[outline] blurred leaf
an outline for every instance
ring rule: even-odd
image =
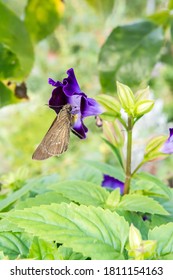
[[[111,259],[125,259],[122,253],[128,236],[128,232],[129,226],[122,216],[121,218],[117,213],[102,209],[100,207],[86,206],[79,206],[72,203],[70,205],[62,203],[61,205],[56,204],[40,206],[27,209],[8,212],[8,220],[23,228],[28,232],[41,238],[47,241],[51,241],[55,240],[58,244],[63,242],[64,246],[72,248],[73,250],[93,259],[104,259],[102,260]]]
[[[81,180],[93,183],[99,185],[101,185],[103,178],[101,171],[100,171],[96,168],[87,164],[84,166],[82,166],[71,175],[73,176],[70,176],[70,179],[75,180]],[[83,161],[82,164],[83,165]]]
[[[173,0],[169,0],[168,5],[168,7],[171,11],[173,8]]]
[[[4,5],[0,1],[0,12],[1,16],[0,33],[0,53],[1,57],[0,68],[2,69],[0,73],[0,78],[4,79],[9,78],[14,78],[21,79],[26,77],[30,72],[33,65],[34,57],[33,51],[33,47],[31,43],[30,38],[23,22],[10,10]]]
[[[157,12],[153,14],[148,16],[148,19],[152,21],[158,25],[162,25],[163,27],[167,27],[169,25],[170,17],[170,11],[165,9],[166,10],[162,10]]]
[[[111,176],[121,181],[124,181],[125,179],[124,172],[122,171],[122,167],[121,169],[108,164],[95,161],[85,160],[84,162],[89,164],[102,172],[103,175],[106,174]]]
[[[19,100],[14,96],[14,93],[0,81],[0,107],[1,107],[11,104],[15,103]],[[1,70],[1,65],[0,68]]]
[[[64,10],[64,3],[60,0],[44,0],[40,2],[39,0],[28,0],[28,5],[27,3],[26,10],[25,23],[33,41],[36,42],[40,41],[53,32],[54,29],[58,26],[59,22]]]
[[[115,4],[115,0],[86,0],[87,3],[99,14],[105,16],[103,17],[107,17],[110,13],[111,14],[112,11]]]
[[[94,184],[90,182],[82,181],[63,181],[65,182],[60,182],[52,186],[49,188],[61,194],[72,201],[74,201],[81,204],[88,205],[99,206],[103,206],[109,194],[109,192],[105,190],[107,189],[101,187],[101,186]]]
[[[156,240],[157,242],[157,251],[158,255],[164,255],[168,254],[173,253],[173,223],[167,223],[169,224],[158,226],[160,227],[155,227],[155,228],[149,231],[148,238],[152,240]]]
[[[147,173],[142,172],[137,174],[136,174],[132,182],[131,187],[131,191],[134,191],[143,190],[144,194],[145,194],[158,197],[163,197],[169,199],[171,196],[171,192],[168,186],[161,181],[156,177],[152,175]]]
[[[57,248],[55,243],[46,241],[38,238],[36,237],[34,237],[34,238],[29,251],[29,256],[28,254],[27,258],[37,260],[53,260],[57,259]]]
[[[57,175],[54,174],[50,176],[43,176],[40,178],[34,178],[29,180],[23,187],[16,191],[12,193],[6,198],[1,201],[0,202],[0,211],[4,210],[6,208],[10,205],[15,202],[31,190],[36,193],[39,192],[45,192],[46,187],[49,186],[55,182],[55,179],[57,182]]]
[[[9,258],[10,259],[15,259],[18,257],[26,257],[28,253],[28,249],[29,243],[27,239],[26,235],[19,233],[4,232],[0,232],[0,251],[1,249],[4,253],[5,256],[6,254]]]
[[[122,160],[121,154],[119,148],[114,145],[106,139],[104,138],[102,138],[103,140],[109,147],[112,151],[114,155],[115,155],[117,159],[119,164],[121,165],[119,166],[123,169],[121,170],[124,170],[123,162],[123,158]]]
[[[102,47],[100,52],[99,59],[99,63],[100,79],[102,86],[105,91],[115,91],[115,80],[121,81],[129,86],[133,86],[138,85],[143,81],[147,79],[149,80],[151,72],[158,59],[163,42],[163,32],[161,28],[151,22],[147,21],[140,22],[129,25],[116,27],[111,33]]]
[[[127,194],[129,195],[124,195],[121,201],[118,205],[118,208],[129,211],[139,212],[146,213],[156,214],[165,215],[169,215],[169,214],[158,202],[151,198],[146,196],[135,194]]]

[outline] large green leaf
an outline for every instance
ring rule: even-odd
[[[15,78],[19,79],[24,78],[28,75],[32,68],[34,59],[33,48],[30,38],[23,22],[10,10],[4,5],[0,1],[0,13],[1,17],[0,32],[0,50],[1,58],[0,67],[1,69],[0,74],[0,78],[4,79],[11,78]]]
[[[20,256],[21,257],[26,257],[28,253],[29,242],[28,241],[26,235],[19,233],[4,232],[0,232],[0,251],[1,249],[4,253],[5,256],[6,254],[9,258],[10,259],[15,259]]]
[[[157,251],[158,255],[164,255],[168,254],[173,253],[173,223],[167,223],[169,224],[158,226],[160,227],[155,227],[155,228],[149,231],[148,238],[151,240],[156,240],[157,242]]]
[[[106,189],[101,187],[101,186],[94,184],[90,182],[82,181],[64,181],[51,186],[49,188],[61,194],[72,201],[74,201],[81,204],[88,205],[99,206],[103,206],[109,194],[109,193]]]
[[[62,1],[60,0],[44,0],[40,2],[40,0],[29,0],[26,9],[25,22],[28,30],[34,42],[40,41],[50,34],[52,33],[56,26],[58,26],[60,19],[64,9],[64,5]]]
[[[119,208],[123,210],[139,212],[164,215],[169,215],[169,214],[158,202],[151,198],[146,196],[135,194],[127,194],[129,195],[124,195],[121,201],[118,206]]]
[[[123,259],[123,252],[126,241],[127,240],[129,227],[126,221],[116,213],[96,207],[90,206],[79,206],[72,203],[68,204],[63,203],[61,204],[57,204],[47,205],[20,210],[12,211],[7,213],[7,217],[10,222],[15,223],[20,227],[22,227],[27,232],[47,241],[55,241],[58,243],[63,243],[64,246],[72,248],[73,250],[93,259]]]
[[[103,88],[106,91],[115,91],[115,81],[117,80],[131,86],[139,85],[142,81],[150,79],[150,75],[152,70],[154,66],[158,60],[163,42],[163,33],[162,29],[153,23],[148,21],[142,21],[137,23],[116,27],[111,33],[107,39],[100,52],[99,61],[100,80]]]

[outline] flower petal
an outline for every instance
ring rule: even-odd
[[[86,134],[88,130],[88,129],[84,124],[80,115],[77,115],[77,119],[74,124],[73,127],[72,132],[79,137],[79,138],[84,139],[86,138]]]
[[[76,78],[74,72],[73,68],[72,68],[67,71],[68,77],[63,80],[63,89],[64,93],[68,96],[71,96],[76,93],[80,94],[81,92],[81,90],[78,83]]]
[[[51,108],[58,114],[59,112],[62,108],[62,106],[68,103],[67,97],[66,96],[62,90],[62,86],[60,86],[56,87],[52,92],[52,95],[49,101],[49,107]]]
[[[104,174],[103,178],[104,176],[104,178],[102,182],[102,186],[105,187],[112,189],[120,188],[120,193],[123,194],[124,188],[124,183],[113,177],[106,174]]]
[[[172,154],[173,152],[173,128],[170,128],[169,131],[170,131],[170,135],[166,142],[164,144],[161,150],[163,153],[168,154]]]
[[[95,116],[101,114],[103,111],[101,107],[95,100],[91,98],[87,98],[83,96],[81,98],[81,113],[82,117]]]

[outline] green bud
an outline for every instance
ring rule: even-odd
[[[168,137],[163,135],[161,136],[154,137],[154,138],[150,140],[145,149],[144,160],[145,162],[148,161],[164,158],[168,155],[164,154],[161,152],[160,151],[161,148],[165,142],[167,138]]]
[[[135,101],[136,103],[144,100],[148,100],[149,98],[150,93],[149,86],[147,86],[147,88],[137,91],[135,95]]]
[[[107,112],[115,116],[115,117],[120,116],[120,112],[121,108],[120,104],[114,97],[104,94],[100,94],[102,95],[97,96],[97,98],[96,98],[99,103],[105,108]]]
[[[155,255],[156,250],[156,246],[157,244],[155,240],[147,240],[143,241],[141,245],[143,246],[140,246],[144,249],[143,250],[144,259],[148,259]]]
[[[114,190],[109,194],[109,195],[106,201],[106,207],[107,205],[110,209],[114,209],[118,204],[120,200],[120,189],[118,188]]]
[[[154,101],[152,100],[142,100],[140,101],[139,101],[135,104],[134,115],[136,117],[142,116],[143,115],[151,111],[154,105]]]
[[[129,87],[117,81],[117,91],[119,99],[123,109],[125,110],[128,115],[133,116],[135,103],[135,98],[133,93]]]
[[[152,240],[142,240],[142,237],[138,229],[132,225],[130,226],[129,237],[129,243],[127,247],[128,252],[129,256],[136,260],[142,260],[150,258],[153,256],[154,256],[156,249],[156,241]]]
[[[130,249],[135,249],[133,248],[139,247],[142,241],[142,237],[139,230],[135,227],[133,226],[135,225],[131,224],[129,232],[129,245]]]

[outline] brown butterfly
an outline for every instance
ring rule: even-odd
[[[46,134],[43,139],[39,145],[36,149],[32,156],[32,159],[39,160],[43,160],[49,158],[49,157],[59,155],[63,153],[67,150],[69,142],[70,136],[70,131],[72,126],[73,120],[74,115],[71,113],[72,107],[70,104],[65,104],[62,108],[56,117]]]

